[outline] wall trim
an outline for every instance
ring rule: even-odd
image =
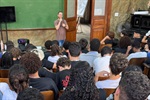
[[[30,31],[43,30],[57,30],[54,28],[23,28],[21,29],[8,29],[7,31]],[[6,31],[6,30],[3,29],[2,31]]]

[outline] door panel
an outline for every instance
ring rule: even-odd
[[[77,0],[64,0],[64,17],[66,20],[68,24],[69,28],[67,31],[66,36],[66,40],[68,41],[72,41],[70,42],[75,41],[76,41],[76,26],[77,22],[76,24],[77,12]]]
[[[106,32],[109,31],[110,18],[111,8],[112,0],[92,0],[92,7],[91,22],[91,38],[89,39],[98,38],[100,40],[101,40],[106,36]]]

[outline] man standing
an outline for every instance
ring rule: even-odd
[[[66,20],[63,19],[63,14],[60,10],[60,12],[58,12],[58,18],[54,23],[56,30],[56,39],[58,40],[59,44],[59,46],[62,46],[66,38],[66,29],[69,29],[68,25],[66,21]]]

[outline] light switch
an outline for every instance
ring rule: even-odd
[[[116,11],[115,16],[119,16],[119,13],[117,12]]]

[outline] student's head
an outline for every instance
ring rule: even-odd
[[[45,43],[45,48],[48,50],[50,50],[52,45],[52,41],[51,40],[47,40]]]
[[[9,40],[9,41],[6,42],[6,51],[10,51],[14,46],[14,43],[13,42]]]
[[[102,58],[103,57],[107,54],[111,55],[112,51],[112,49],[110,47],[106,46],[102,48],[101,53]]]
[[[59,58],[56,64],[57,66],[58,69],[59,67],[59,71],[65,70],[66,69],[70,69],[71,67],[71,62],[68,58],[64,57],[60,57],[62,58]]]
[[[60,49],[58,45],[54,44],[53,44],[51,48],[51,54],[52,56],[61,55],[62,54]]]
[[[27,52],[30,52],[31,50],[36,49],[36,48],[37,47],[32,44],[27,44],[25,48],[26,53]]]
[[[90,51],[98,51],[100,47],[100,43],[99,39],[95,39],[97,38],[93,39],[90,41]]]
[[[21,50],[18,48],[15,47],[11,49],[10,52],[11,53],[12,53],[13,58],[14,58],[18,59],[21,55]]]
[[[150,81],[147,76],[141,73],[142,72],[134,71],[130,71],[125,73],[123,78],[121,78],[121,80],[119,84],[119,86],[116,91],[114,96],[114,100],[146,100],[146,99],[150,93]]]
[[[42,50],[38,49],[34,49],[30,51],[34,53],[40,58],[41,62],[44,58],[44,52]]]
[[[26,89],[19,93],[17,99],[18,100],[44,100],[44,96],[40,93],[40,91],[34,88],[26,88]]]
[[[70,56],[74,57],[78,57],[80,55],[81,51],[81,47],[79,43],[77,42],[72,42],[69,47],[69,52]]]
[[[17,93],[21,92],[22,91],[26,88],[27,88],[29,84],[28,85],[29,78],[27,69],[23,66],[18,64],[17,64],[15,65],[14,65],[10,68],[9,73],[9,82],[13,90]]]
[[[86,49],[87,45],[88,45],[88,41],[86,39],[82,38],[79,40],[80,45],[82,50]]]
[[[86,62],[79,62],[71,71],[71,73],[69,83],[64,92],[60,98],[62,100],[72,100],[70,99],[74,98],[74,100],[83,100],[84,97],[84,100],[100,100],[99,93],[100,93],[98,89],[96,87],[94,81],[94,76],[93,71],[89,64]]]
[[[54,44],[59,46],[59,42],[57,40],[53,40],[52,43],[53,46]]]
[[[127,60],[125,55],[120,53],[115,53],[111,56],[110,61],[110,66],[109,64],[111,72],[113,75],[119,75],[121,71],[122,72],[128,65],[128,60]]]
[[[119,47],[123,49],[127,49],[128,46],[131,46],[132,42],[131,44],[131,40],[128,36],[124,36],[123,38],[122,36],[119,42]]]
[[[20,64],[24,65],[27,69],[29,73],[30,74],[34,74],[38,71],[42,64],[41,63],[40,59],[36,54],[31,52],[28,52],[23,55],[22,56],[20,60]]]
[[[5,52],[2,56],[1,61],[2,66],[1,64],[2,68],[7,69],[8,69],[14,64],[13,61],[13,55],[9,52]]]
[[[127,36],[128,36],[128,34],[126,30],[123,30],[122,32],[121,30],[120,37]]]
[[[133,51],[136,52],[141,49],[140,42],[136,40],[134,42],[133,40],[132,47]]]
[[[107,35],[112,39],[115,37],[115,33],[110,31],[106,33],[108,34]]]
[[[69,48],[70,42],[69,41],[65,41],[63,45],[63,48],[66,50],[70,49]]]
[[[63,18],[63,14],[62,11],[59,11],[58,14],[58,18]]]
[[[133,38],[141,38],[141,33],[140,35],[141,31],[140,30],[136,30],[133,35]]]

